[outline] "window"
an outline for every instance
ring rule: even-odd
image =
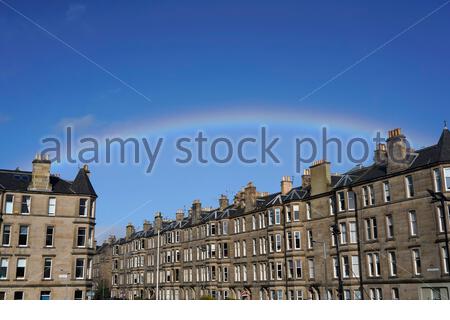
[[[375,217],[371,218],[365,219],[366,229],[366,239],[370,241],[371,240],[377,240],[378,237],[377,222]]]
[[[286,222],[288,223],[292,221],[291,210],[291,209],[288,205],[286,208],[285,206],[286,216]]]
[[[75,272],[75,278],[78,279],[83,279],[84,277],[84,259],[80,258],[78,258],[76,259]]]
[[[256,239],[252,239],[252,244],[253,250],[252,250],[254,257],[257,253],[257,250]]]
[[[313,248],[313,244],[314,242],[313,237],[312,230],[307,230],[308,244],[308,249],[312,249]]]
[[[294,248],[297,250],[301,249],[301,235],[300,231],[295,231],[294,234]]]
[[[52,278],[51,273],[52,275],[52,259],[50,258],[45,258],[44,261],[44,267],[43,278],[47,280]]]
[[[340,240],[341,244],[346,244],[347,242],[347,227],[346,223],[340,223],[339,228],[340,226]]]
[[[417,220],[416,212],[415,211],[411,211],[409,212],[409,216],[410,234],[412,236],[417,236],[418,233]]]
[[[24,292],[22,291],[15,291],[14,294],[14,300],[23,300],[24,298]]]
[[[51,294],[51,292],[49,291],[41,291],[40,294],[40,300],[50,300]]]
[[[74,291],[74,300],[83,300],[83,293],[82,291],[77,289],[77,290]]]
[[[295,261],[296,271],[296,278],[298,279],[302,278],[302,262],[301,260],[297,260]]]
[[[392,300],[398,300],[400,299],[399,294],[399,289],[397,288],[392,288],[391,290],[391,294]]]
[[[334,215],[335,211],[335,202],[333,197],[330,197],[328,201],[329,203],[329,211],[330,215]]]
[[[6,292],[4,291],[0,291],[0,300],[5,300],[6,298]]]
[[[227,235],[228,233],[228,221],[223,221],[222,224],[222,233],[223,235]]]
[[[445,190],[448,191],[450,190],[450,168],[444,168],[444,172],[445,186]]]
[[[308,261],[308,266],[309,278],[311,279],[315,277],[315,271],[314,260],[313,258],[309,258]]]
[[[275,210],[275,224],[279,225],[281,223],[280,216],[280,210],[281,209],[277,208]]]
[[[412,249],[412,254],[413,264],[414,274],[416,275],[420,275],[421,273],[421,262],[420,253],[419,249]]]
[[[363,202],[364,206],[368,206],[369,204],[369,202],[368,187],[366,186],[362,188],[363,200]]]
[[[299,221],[299,207],[298,205],[294,205],[293,207],[294,217],[294,221]],[[449,184],[450,186],[450,183]]]
[[[292,250],[293,244],[292,232],[286,232],[286,250]]]
[[[311,204],[312,203],[308,202],[306,204],[306,218],[307,220],[311,220]]]
[[[343,277],[346,278],[350,277],[350,272],[349,257],[347,256],[342,256],[343,273]]]
[[[370,291],[370,296],[371,300],[382,300],[382,292],[381,288],[371,288]]]
[[[278,263],[276,264],[277,272],[277,280],[282,280],[282,263]]]
[[[444,274],[448,274],[449,273],[448,264],[448,257],[447,252],[445,247],[442,247],[441,249],[441,253],[443,268]]]
[[[386,218],[386,235],[388,239],[392,239],[394,236],[394,232],[393,219],[392,215],[387,215]]]
[[[253,214],[252,219],[252,229],[255,230],[256,230],[256,218]]]
[[[84,227],[79,227],[77,233],[77,247],[84,247],[86,243],[86,228]]]
[[[347,195],[348,199],[348,210],[350,211],[354,211],[356,206],[355,197],[355,193],[352,191],[348,191]]]
[[[8,275],[8,268],[9,260],[6,258],[1,258],[0,261],[0,279],[7,279]]]
[[[347,289],[345,290],[344,291],[344,300],[351,300],[351,291]]]
[[[21,211],[22,214],[30,214],[31,208],[31,196],[22,196]]]
[[[23,279],[25,278],[26,270],[26,259],[24,258],[18,258],[17,261],[16,274],[16,278],[19,279]]]
[[[397,276],[397,261],[396,254],[394,251],[390,251],[389,253],[388,251],[389,266],[389,270],[390,276]]]
[[[339,270],[338,261],[337,257],[333,257],[332,259],[333,267],[333,278],[338,278]]]
[[[342,190],[341,192],[338,192],[338,208],[339,212],[341,212],[345,210],[345,194]]]
[[[55,215],[56,211],[56,198],[54,197],[50,197],[48,201],[48,215]]]
[[[276,234],[275,238],[276,244],[276,252],[281,252],[281,236],[280,234]]]
[[[21,246],[27,246],[28,244],[28,234],[29,228],[30,227],[21,225],[19,228],[19,238],[18,245]]]
[[[406,194],[408,198],[414,197],[415,193],[413,181],[413,179],[411,175],[405,177],[406,189]]]
[[[2,246],[8,246],[10,245],[11,233],[11,225],[4,224],[3,227],[2,242]]]
[[[10,194],[7,194],[5,197],[5,213],[7,214],[11,214],[13,213],[14,201],[14,196]]]
[[[377,253],[368,253],[367,256],[368,269],[369,277],[376,277],[380,276],[380,263],[379,254]]]
[[[368,187],[369,193],[369,201],[370,205],[374,205],[375,203],[375,196],[374,189],[373,185],[369,185]]]
[[[268,223],[269,227],[271,225],[273,225],[274,219],[274,213],[273,209],[269,209],[271,210],[268,210]]]
[[[359,261],[359,257],[357,256],[351,256],[352,270],[352,276],[356,278],[359,278],[360,274]]]
[[[442,181],[441,172],[439,168],[437,168],[433,170],[434,181],[435,191],[438,192],[442,192]]]
[[[53,247],[54,229],[54,227],[52,226],[47,226],[46,233],[45,242],[45,246],[48,247]]]
[[[386,182],[383,182],[383,188],[384,202],[390,202],[391,200],[391,198],[390,185],[388,181],[384,181]]]
[[[350,243],[356,243],[357,241],[357,237],[356,222],[349,222],[350,239]]]
[[[88,203],[88,199],[82,198],[79,201],[79,216],[81,216],[86,217],[87,215]]]
[[[444,232],[445,222],[445,214],[443,209],[440,205],[439,207],[437,207],[438,228],[439,232]]]

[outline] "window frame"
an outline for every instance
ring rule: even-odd
[[[56,215],[56,211],[57,199],[56,197],[49,197],[48,200],[48,215],[50,216],[54,216]],[[50,209],[53,208],[53,210]]]
[[[5,209],[5,214],[14,214],[14,202],[15,198],[14,194],[5,194],[5,204],[4,211]],[[8,201],[8,197],[12,197],[11,201]],[[8,204],[10,204],[10,210],[7,209],[9,208]]]

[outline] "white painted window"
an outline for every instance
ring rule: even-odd
[[[355,201],[355,193],[353,191],[349,191],[347,192],[348,204],[348,210],[350,211],[354,211],[355,209],[356,204]]]
[[[356,222],[349,222],[350,239],[350,243],[356,243],[357,241],[357,237]]]
[[[26,274],[26,258],[18,258],[17,261],[16,274],[16,278],[19,279],[24,279]]]
[[[309,258],[308,261],[308,266],[309,278],[311,279],[315,277],[315,269],[314,260],[313,258]]]
[[[410,236],[417,236],[418,233],[417,218],[416,212],[412,210],[413,211],[409,211],[409,218],[410,232]]]
[[[294,217],[294,221],[299,221],[300,217],[299,219],[299,207],[298,205],[294,205],[293,207]]]
[[[276,251],[277,252],[281,252],[281,236],[280,234],[276,234],[275,240],[276,244],[275,242],[276,248],[275,247]]]
[[[356,278],[359,278],[360,274],[359,261],[359,257],[355,255],[353,256],[351,256],[352,272],[352,276]]]
[[[396,254],[394,251],[390,251],[389,253],[388,251],[389,269],[390,276],[397,276],[397,259]]]
[[[343,244],[347,244],[347,227],[346,223],[341,223],[339,224],[340,232],[340,243]]]
[[[420,253],[419,249],[412,249],[413,268],[415,276],[416,275],[421,275],[422,272],[421,267],[421,260]]]
[[[394,230],[393,219],[392,215],[387,215],[386,218],[386,235],[388,239],[392,239],[394,236]]]
[[[384,202],[390,202],[391,200],[391,196],[390,185],[388,181],[384,181],[386,182],[383,182],[383,190]]]
[[[80,199],[79,200],[79,216],[87,217],[88,203],[88,199],[82,198]]]
[[[277,208],[275,210],[275,224],[279,225],[281,222],[281,217],[280,210],[281,209]]]
[[[13,213],[14,201],[14,195],[8,194],[5,197],[5,213],[7,214],[11,214]]]
[[[30,214],[31,210],[31,196],[25,195],[23,197],[22,195],[21,210],[21,214]]]
[[[445,186],[445,190],[448,191],[450,190],[450,168],[444,168],[444,172]]]
[[[435,191],[438,192],[442,192],[442,178],[440,168],[437,168],[433,170],[434,182]]]
[[[406,191],[406,196],[409,198],[414,197],[415,193],[414,185],[412,176],[410,175],[409,175],[405,177]]]
[[[50,197],[48,200],[48,215],[55,215],[56,211],[56,198],[54,197]]]
[[[340,212],[344,211],[346,207],[345,204],[345,194],[342,190],[340,193],[339,191],[337,195],[338,197],[338,208],[339,212]]]
[[[301,249],[301,235],[300,231],[295,231],[294,234],[294,246],[295,250],[297,250]]]
[[[7,279],[8,277],[8,272],[9,262],[8,258],[1,258],[0,263],[0,279]]]

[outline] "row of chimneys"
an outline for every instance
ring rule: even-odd
[[[387,144],[379,144],[375,150],[374,159],[375,163],[380,164],[386,164],[388,173],[403,170],[409,165],[410,159],[414,152],[409,146],[405,136],[402,134],[400,129],[389,130]],[[314,161],[309,169],[305,169],[302,178],[302,187],[311,187],[311,195],[315,195],[327,192],[331,190],[332,184],[331,179],[330,162],[323,160]],[[247,211],[255,209],[257,198],[267,195],[267,193],[258,192],[251,181],[241,191],[237,193],[234,199],[234,204],[243,208]],[[202,206],[200,200],[194,200],[192,206],[189,210],[189,215],[192,219],[193,224],[199,223],[201,218]],[[283,176],[281,182],[281,194],[286,195],[293,187],[293,183],[290,176]],[[222,211],[229,206],[229,201],[226,195],[221,195],[219,199],[219,207]],[[159,211],[155,216],[155,220],[154,225],[156,229],[160,229],[162,222],[162,216]],[[184,219],[184,211],[181,209],[176,212],[176,221],[179,222]],[[130,223],[127,227],[127,239],[135,232],[134,226]],[[150,222],[144,221],[144,231],[150,230],[151,226]]]

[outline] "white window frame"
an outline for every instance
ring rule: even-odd
[[[0,260],[0,267],[2,268],[6,268],[5,276],[4,277],[0,277],[0,280],[4,280],[8,279],[9,265],[9,259],[6,257],[1,257]]]
[[[31,209],[32,197],[29,195],[23,195],[21,201],[21,215],[27,215],[31,214]],[[24,199],[28,199],[26,201],[27,211],[29,212],[22,212],[22,207]]]
[[[15,196],[12,194],[5,194],[5,214],[13,214],[14,212],[14,204]],[[8,197],[10,196],[12,197],[11,201],[7,201],[7,197]]]
[[[49,197],[48,200],[48,215],[51,216],[55,216],[56,212],[56,201],[57,203],[56,197]]]
[[[414,197],[416,193],[415,191],[414,184],[414,180],[412,176],[413,175],[409,175],[405,176],[406,197],[409,198],[410,198]]]
[[[450,167],[447,167],[443,169],[444,171],[445,190],[448,191],[450,191]]]
[[[434,170],[433,168],[433,173],[434,187],[436,192],[442,192],[442,176],[440,168],[435,168]]]
[[[384,181],[383,184],[383,199],[385,203],[388,203],[392,201],[392,197],[390,185],[389,181]]]
[[[410,210],[408,213],[409,228],[411,238],[412,237],[417,237],[418,235],[418,227],[417,218],[417,214],[415,210]]]
[[[19,258],[17,259],[16,272],[16,279],[25,279],[26,277],[27,265],[26,267],[27,263],[27,259],[25,258]],[[19,267],[23,267],[24,269],[24,273],[23,277],[17,277],[17,270]],[[23,262],[23,266],[19,266],[19,262]]]

